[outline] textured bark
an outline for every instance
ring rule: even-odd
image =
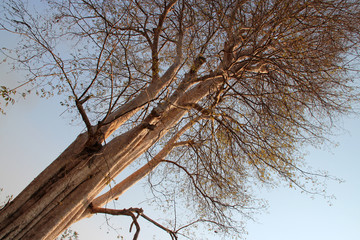
[[[131,162],[137,154],[132,153],[131,149],[139,143],[139,136],[143,135],[145,131],[138,126],[137,131],[132,131],[117,138],[107,145],[98,153],[86,155],[80,153],[82,149],[77,147],[73,148],[72,145],[80,145],[81,140],[83,140],[82,135],[55,161],[41,174],[8,206],[1,212],[1,239],[53,239],[63,231],[66,227],[70,225],[86,210],[88,206],[98,193],[104,188],[115,173],[119,172]],[[124,144],[129,141],[131,144]],[[144,143],[141,145],[148,145]]]
[[[0,239],[53,239],[72,224],[89,214],[89,206],[92,201],[111,180],[115,177],[126,167],[141,155],[168,131],[173,125],[177,123],[186,112],[187,108],[169,107],[165,108],[161,104],[161,116],[156,119],[149,117],[150,124],[156,126],[150,130],[146,127],[148,123],[143,123],[123,134],[115,138],[103,147],[100,151],[93,153],[87,153],[83,151],[87,140],[87,134],[82,134],[47,168],[9,205],[1,211],[0,222]],[[217,78],[210,78],[182,95],[177,101],[180,106],[186,106],[190,103],[195,103],[219,86],[222,78]]]
[[[74,104],[86,126],[87,132],[83,133],[18,196],[0,212],[0,239],[53,239],[73,223],[91,215],[94,209],[101,210],[101,206],[120,195],[162,162],[167,162],[184,171],[192,188],[189,192],[209,218],[207,222],[214,224],[224,230],[237,229],[228,211],[246,209],[252,200],[244,185],[249,180],[257,179],[264,183],[272,181],[272,173],[303,189],[294,173],[299,171],[301,176],[307,179],[307,174],[299,168],[294,149],[306,143],[314,144],[329,129],[323,122],[324,117],[332,121],[333,113],[347,113],[352,99],[356,99],[347,80],[343,76],[347,51],[359,42],[359,5],[352,1],[180,1],[176,0],[168,1],[49,1],[55,8],[53,23],[49,24],[48,18],[39,18],[44,21],[41,25],[20,0],[9,2],[4,23],[0,23],[1,29],[23,36],[26,44],[18,49],[20,53],[18,63],[36,74],[32,80],[45,79],[53,88],[52,76],[60,78],[59,87],[68,91],[67,107]],[[161,139],[165,145],[152,160],[104,195],[97,196],[117,175],[149,149],[151,154],[158,150],[156,142]],[[78,55],[74,59],[56,52],[67,51],[56,45],[64,34],[64,40],[74,39]],[[175,162],[164,160],[174,147],[187,144],[186,157]],[[134,127],[109,141],[104,141],[125,124]],[[200,119],[195,127],[183,135],[194,119]],[[92,43],[82,57],[83,44]],[[9,90],[3,87],[3,97],[8,98]],[[58,28],[62,30],[53,36],[52,31]],[[172,127],[178,132],[169,132]]]

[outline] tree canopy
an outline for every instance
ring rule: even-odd
[[[251,188],[266,184],[275,185],[282,182],[314,194],[324,194],[316,181],[317,177],[327,177],[326,172],[309,172],[302,158],[301,150],[304,145],[322,143],[340,116],[352,111],[351,105],[358,98],[355,80],[360,36],[360,2],[350,0],[124,0],[103,1],[81,0],[48,0],[46,4],[37,4],[33,10],[22,1],[10,0],[5,2],[0,25],[2,29],[20,35],[23,40],[20,46],[11,52],[4,50],[8,57],[14,60],[16,67],[27,70],[29,78],[15,90],[2,85],[1,93],[5,102],[12,101],[11,95],[17,92],[27,95],[30,89],[45,97],[59,94],[62,98],[61,104],[76,119],[80,119],[85,128],[78,141],[79,150],[63,152],[77,159],[86,159],[90,169],[78,175],[95,179],[92,189],[94,196],[87,197],[82,212],[68,220],[52,236],[57,235],[72,223],[91,213],[104,212],[101,206],[116,198],[137,181],[146,176],[157,198],[163,203],[175,197],[189,209],[189,218],[182,221],[183,226],[168,226],[171,237],[175,238],[190,226],[206,222],[218,231],[231,234],[242,231],[242,222],[236,221],[241,215],[247,217],[262,204],[253,197]],[[142,167],[102,196],[95,198],[104,187],[126,167],[134,162]],[[134,213],[145,216],[141,210],[133,208],[120,213],[134,217]],[[75,159],[55,168],[75,169]],[[99,154],[105,160],[97,161]]]

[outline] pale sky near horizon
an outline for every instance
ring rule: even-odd
[[[360,179],[359,175],[360,165],[360,121],[359,117],[345,118],[343,125],[347,132],[342,132],[332,139],[340,144],[337,148],[322,150],[308,149],[309,154],[305,157],[312,167],[327,170],[333,175],[346,180],[340,184],[336,182],[328,181],[328,193],[335,195],[337,199],[333,200],[331,207],[322,197],[312,197],[289,188],[280,188],[273,190],[261,190],[261,196],[269,201],[269,208],[263,214],[255,216],[257,222],[248,222],[247,229],[249,233],[245,239],[252,240],[337,240],[341,239],[348,240],[360,239]],[[60,115],[64,110],[56,99],[45,100],[31,95],[28,99],[22,100],[6,109],[7,115],[0,115],[0,188],[5,188],[0,197],[1,203],[7,194],[17,194],[38,174],[60,154],[82,129],[82,127],[71,125],[69,118]],[[74,225],[72,229],[80,232],[80,240],[111,239],[116,239],[117,233],[107,227],[105,219],[101,216],[97,216]],[[118,200],[126,207],[136,207],[141,201],[143,193],[141,182]],[[170,239],[170,237],[154,226],[146,226],[141,231],[141,240],[154,239]],[[0,86],[6,82],[21,80],[22,76],[15,73],[9,73],[7,65],[0,64]],[[158,210],[149,210],[151,217],[161,219],[162,212]],[[8,44],[9,39],[0,32],[0,46]],[[129,225],[122,222],[120,234],[128,232]],[[124,239],[133,239],[127,233]],[[146,204],[142,204],[146,212]],[[115,224],[121,225],[116,220]],[[221,239],[215,237],[209,239]]]

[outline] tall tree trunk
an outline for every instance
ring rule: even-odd
[[[92,201],[111,180],[115,177],[126,167],[139,157],[157,141],[165,135],[169,129],[177,123],[187,111],[186,106],[195,103],[219,87],[223,77],[214,77],[193,88],[181,96],[177,102],[179,107],[166,107],[160,105],[154,110],[161,114],[155,117],[151,114],[139,125],[112,140],[97,152],[85,152],[84,148],[88,138],[86,133],[82,134],[51,164],[21,193],[7,206],[1,211],[0,222],[0,239],[53,239],[72,224],[89,214],[89,206]],[[150,123],[153,127],[149,128]]]
[[[107,184],[127,166],[136,159],[150,147],[161,136],[166,132],[161,132],[165,125],[160,124],[158,128],[151,130],[141,125],[115,138],[98,152],[92,153],[82,152],[87,139],[87,134],[82,134],[51,164],[18,196],[7,206],[1,211],[0,222],[0,239],[52,239],[59,235],[62,231],[88,213],[88,209],[89,205],[92,201]],[[171,126],[175,121],[181,117],[184,111],[172,111],[174,112],[164,119],[166,125]]]
[[[0,222],[0,239],[53,239],[74,222],[76,222],[87,209],[90,203],[109,182],[114,177],[129,164],[147,149],[146,146],[152,145],[144,135],[150,130],[139,126],[112,140],[109,144],[105,145],[101,151],[94,153],[86,153],[82,152],[85,143],[87,139],[86,134],[82,134],[51,164],[18,196],[4,209],[1,211]]]

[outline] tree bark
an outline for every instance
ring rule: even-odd
[[[163,106],[158,106],[161,110],[161,118],[156,119],[150,118],[149,120],[154,127],[150,129],[146,127],[148,123],[142,123],[125,133],[113,139],[98,152],[88,153],[83,151],[87,140],[87,133],[80,134],[77,139],[20,194],[7,206],[1,210],[0,223],[0,239],[54,239],[68,227],[88,214],[89,205],[107,184],[131,163],[143,154],[146,150],[167,133],[169,129],[177,123],[188,110],[184,107],[170,107],[164,110]],[[195,103],[211,92],[218,88],[222,80],[222,77],[212,77],[191,89],[181,96],[177,102],[179,106],[186,106],[190,103]]]
[[[80,135],[68,149],[62,154],[49,166],[17,197],[6,208],[1,211],[0,223],[0,239],[53,239],[79,218],[87,208],[91,202],[115,175],[123,169],[133,160],[145,150],[135,154],[133,150],[140,142],[138,139],[148,130],[144,129],[140,126],[118,137],[105,146],[101,151],[91,154],[82,153],[82,147],[85,143],[86,138],[84,134]],[[144,141],[141,145],[147,145]]]

